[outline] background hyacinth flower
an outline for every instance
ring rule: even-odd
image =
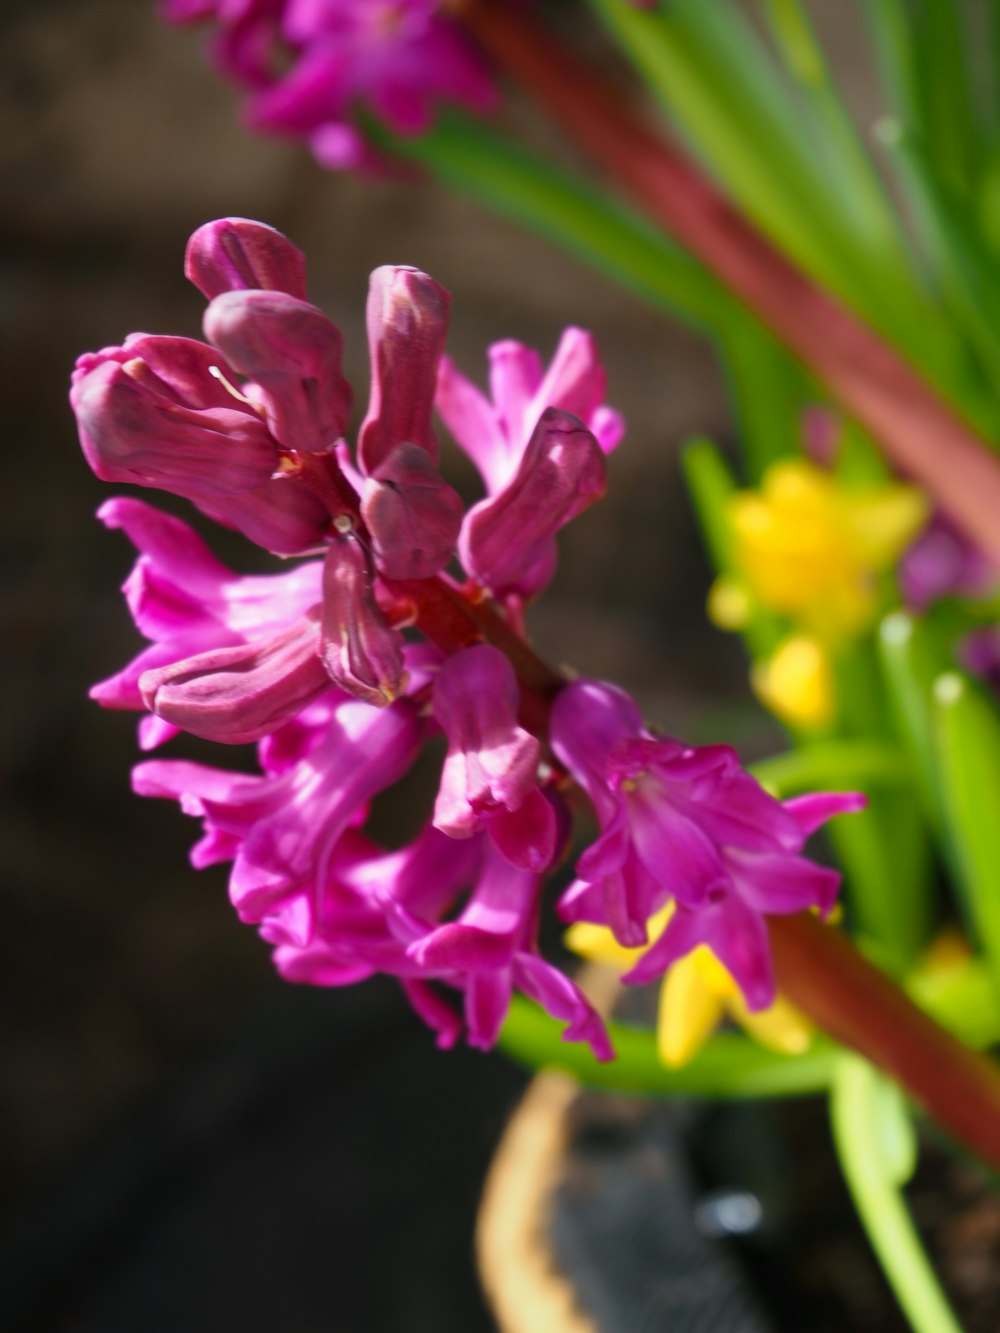
[[[926,528],[904,553],[898,567],[900,592],[906,605],[918,612],[923,612],[938,599],[951,596],[973,599],[986,597],[998,586],[997,570],[980,549],[961,533],[942,514],[936,513]]]
[[[219,26],[212,53],[221,70],[251,91],[246,115],[253,128],[306,138],[320,162],[331,168],[351,168],[372,164],[373,157],[355,120],[356,107],[363,104],[401,135],[419,135],[431,125],[438,102],[455,102],[481,113],[491,110],[497,99],[484,59],[446,14],[440,0],[245,0],[235,5],[222,0],[166,0],[164,15],[178,24],[212,20]]]
[[[620,944],[635,949],[647,943],[648,922],[669,902],[675,909],[665,929],[624,980],[643,984],[700,945],[707,945],[737,981],[752,1012],[771,1005],[775,991],[764,917],[832,907],[839,887],[840,874],[800,856],[807,836],[830,817],[863,808],[864,798],[852,793],[815,795],[780,804],[740,767],[734,751],[722,746],[691,748],[646,732],[637,706],[624,692],[608,684],[583,680],[570,683],[555,702],[552,715],[552,750],[591,798],[602,833],[577,863],[577,878],[559,902],[562,917],[609,927]]]

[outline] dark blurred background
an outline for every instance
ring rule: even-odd
[[[38,1330],[393,1329],[471,1332],[492,1327],[475,1289],[471,1233],[481,1179],[523,1079],[500,1055],[440,1054],[389,983],[340,992],[294,990],[275,981],[264,945],[234,918],[226,898],[226,867],[195,874],[185,857],[197,830],[172,807],[130,795],[136,719],[89,703],[87,686],[117,669],[139,646],[118,589],[132,562],[131,547],[92,518],[107,491],[83,465],[65,395],[73,357],[139,330],[199,335],[202,299],[180,274],[189,231],[214,215],[258,216],[288,233],[309,255],[312,298],[342,327],[360,411],[368,394],[363,315],[368,270],[384,262],[418,264],[453,291],[452,356],[482,381],[488,342],[513,335],[550,353],[565,323],[593,329],[607,358],[610,401],[626,413],[630,434],[612,461],[609,497],[563,536],[560,575],[532,618],[542,652],[587,674],[611,676],[638,694],[652,720],[694,741],[726,736],[759,749],[737,647],[707,627],[701,610],[709,578],[679,481],[677,447],[694,430],[728,436],[721,378],[708,345],[566,257],[429,184],[353,180],[321,172],[299,146],[253,140],[240,130],[236,96],[207,69],[202,33],[166,30],[145,0],[6,1],[0,16],[0,398],[6,423],[3,500],[2,883],[4,914],[0,1156],[7,1232],[0,1327]],[[245,570],[262,568],[259,551],[230,542],[223,554]]]

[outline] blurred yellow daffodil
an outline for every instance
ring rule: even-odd
[[[702,945],[672,965],[665,975],[660,989],[657,1026],[657,1049],[663,1064],[677,1069],[690,1061],[722,1020],[728,1016],[761,1044],[786,1054],[799,1054],[809,1047],[812,1029],[805,1017],[780,995],[769,1009],[751,1014],[731,974],[707,947]],[[617,942],[609,928],[578,922],[570,927],[565,938],[567,946],[579,955],[622,972],[630,969],[649,945],[628,949]],[[651,943],[664,931],[673,909],[670,904],[648,922]]]
[[[878,609],[878,574],[890,568],[928,520],[927,499],[915,488],[893,482],[860,490],[843,486],[833,474],[800,457],[778,461],[766,471],[759,491],[739,491],[730,499],[727,517],[731,535],[733,570],[718,580],[709,595],[709,616],[724,629],[740,629],[750,622],[756,607],[791,619],[795,628],[770,657],[757,662],[753,684],[760,698],[784,721],[807,727],[821,727],[832,721],[835,705],[831,649],[869,627]]]

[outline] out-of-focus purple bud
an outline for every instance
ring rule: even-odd
[[[262,223],[242,218],[225,218],[206,223],[192,234],[186,250],[184,271],[188,279],[210,300],[227,291],[255,289],[283,292],[300,299],[306,298],[306,267],[304,254],[277,230]]]
[[[262,421],[246,412],[218,406],[204,412],[184,406],[150,386],[145,362],[134,360],[123,364],[108,360],[76,382],[71,391],[71,401],[78,420],[82,447],[91,467],[101,480],[133,483],[167,490],[194,500],[251,490],[263,484],[274,471],[279,454]]]
[[[363,486],[361,513],[370,534],[377,568],[389,578],[418,579],[431,577],[445,567],[453,555],[462,522],[463,505],[459,495],[442,478],[435,463],[418,444],[404,443],[395,449]]]
[[[536,788],[540,746],[536,738],[517,724],[518,688],[514,671],[505,655],[492,645],[482,644],[459,651],[443,664],[434,686],[434,712],[450,743],[434,812],[433,824],[451,837],[468,837],[480,829],[486,816],[518,809]]]
[[[302,300],[276,291],[228,291],[215,298],[204,313],[205,334],[238,372],[253,381],[247,392],[263,409],[274,437],[286,448],[312,452],[331,446],[345,431],[351,407],[351,390],[341,371],[343,340],[335,326],[318,308]]]
[[[343,689],[358,698],[377,706],[389,705],[406,687],[401,634],[390,627],[375,601],[372,569],[369,556],[353,531],[334,536],[325,560],[323,576],[323,601],[320,623],[322,660],[331,679]]]
[[[316,621],[305,616],[291,626],[259,640],[209,651],[164,667],[144,672],[138,683],[145,705],[159,717],[179,728],[206,739],[233,744],[255,741],[276,729],[331,686],[318,653]]]
[[[543,412],[512,481],[502,491],[471,508],[463,523],[459,546],[461,560],[469,574],[499,597],[513,592],[527,599],[536,594],[550,578],[555,558],[555,533],[606,492],[606,467],[603,453],[593,435],[573,415],[551,408]]]
[[[359,462],[366,475],[374,475],[396,447],[407,442],[419,446],[436,462],[439,450],[431,425],[438,370],[448,324],[450,296],[442,286],[421,271],[410,267],[382,266],[371,274],[367,311],[367,323],[371,363],[372,383],[369,407],[359,438]]]

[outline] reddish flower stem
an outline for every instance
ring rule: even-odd
[[[921,484],[967,535],[1000,564],[1000,461],[944,399],[881,337],[802,272],[740,213],[696,164],[665,139],[653,133],[597,74],[535,23],[525,7],[488,0],[469,0],[459,14],[486,51],[552,113],[573,138],[616,180],[628,190],[656,222],[702,262],[824,383],[836,401],[876,438],[899,469]]]
[[[894,1077],[941,1127],[996,1169],[1000,1171],[1000,1066],[966,1047],[917,1007],[891,979],[866,960],[844,935],[808,914],[768,918],[778,989],[837,1040],[853,1048]]]
[[[547,730],[549,712],[556,693],[566,682],[565,677],[540,658],[526,641],[508,622],[492,599],[471,597],[446,574],[425,580],[380,580],[387,593],[412,611],[413,619],[426,638],[448,655],[470,645],[485,640],[504,651],[516,671],[521,689],[520,717],[524,726],[543,739]]]

